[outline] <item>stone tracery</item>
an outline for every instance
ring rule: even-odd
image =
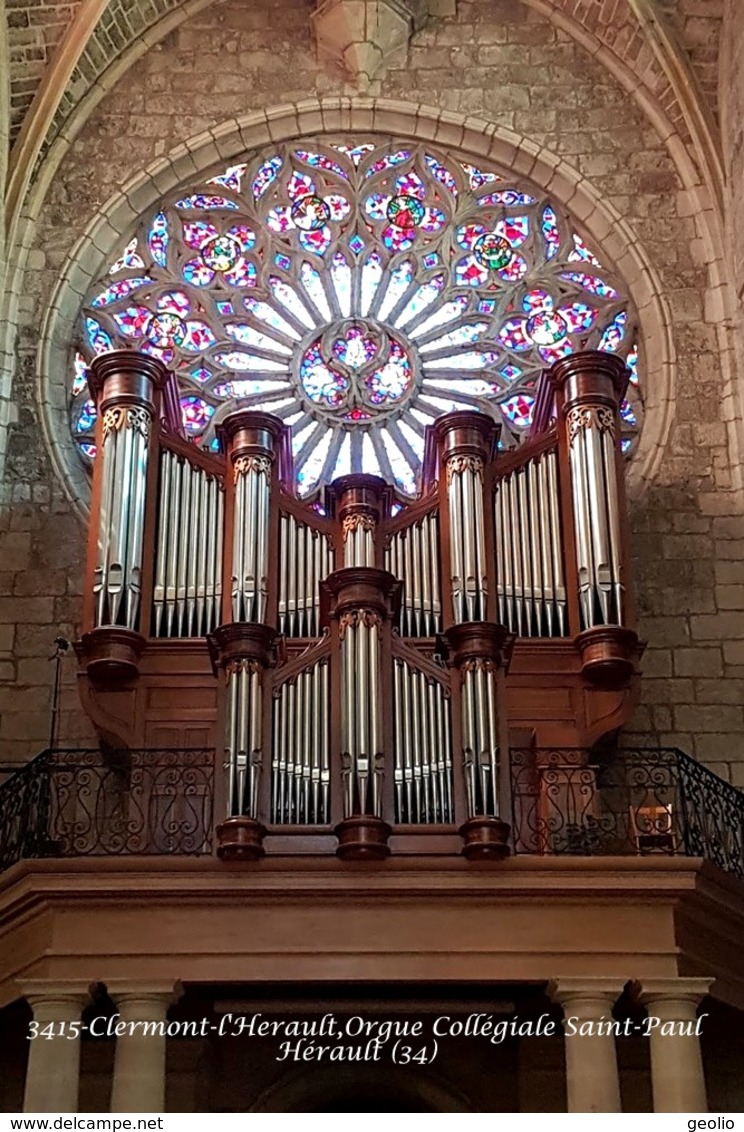
[[[273,148],[161,203],[90,292],[83,314],[83,349],[77,356],[73,385],[72,428],[84,456],[91,457],[94,415],[86,390],[85,367],[92,355],[120,346],[135,346],[177,370],[186,432],[199,444],[215,446],[213,413],[230,399],[277,414],[291,425],[301,495],[345,472],[365,470],[393,478],[404,495],[414,493],[426,425],[448,409],[477,408],[502,421],[502,444],[514,445],[529,427],[539,371],[584,344],[622,353],[635,378],[623,414],[629,447],[641,424],[634,319],[621,281],[605,268],[556,203],[501,171],[454,159],[432,147],[369,136],[363,140],[310,142]]]

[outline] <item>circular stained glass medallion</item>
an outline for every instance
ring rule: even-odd
[[[409,194],[400,194],[389,200],[386,210],[387,219],[398,228],[405,230],[409,230],[420,225],[425,215],[425,205],[416,197]]]
[[[478,263],[490,270],[499,270],[505,267],[510,261],[514,254],[512,246],[506,238],[493,233],[487,233],[477,239],[473,247],[473,253]]]
[[[158,349],[169,349],[182,344],[186,336],[186,326],[182,319],[175,314],[167,311],[154,314],[147,323],[146,336],[149,342]]]
[[[320,230],[326,225],[332,215],[329,205],[319,196],[315,194],[307,194],[298,198],[291,207],[291,217],[296,227],[305,232]]]
[[[563,340],[566,336],[568,329],[566,321],[558,312],[550,310],[542,310],[529,317],[526,323],[526,329],[533,341],[539,346],[551,346]]]
[[[332,325],[306,348],[300,360],[298,370],[300,386],[313,405],[331,412],[326,414],[331,420],[340,417],[349,422],[368,421],[401,402],[414,389],[414,370],[408,350],[401,339],[365,321],[355,321]]]
[[[228,271],[236,264],[241,255],[241,248],[238,242],[229,235],[220,235],[207,241],[201,248],[201,256],[206,266],[215,271]]]

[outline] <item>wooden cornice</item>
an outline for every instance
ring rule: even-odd
[[[617,975],[627,979],[690,974],[715,975],[714,996],[744,1007],[744,960],[739,943],[744,933],[744,884],[699,859],[660,857],[571,858],[517,857],[495,865],[472,866],[462,859],[391,858],[382,864],[351,865],[329,858],[268,858],[259,865],[226,866],[214,858],[131,858],[23,861],[0,876],[0,1006],[16,998],[18,978],[176,977],[193,982],[250,979],[259,983],[279,977],[290,980],[378,979],[432,980],[533,981],[563,975]]]

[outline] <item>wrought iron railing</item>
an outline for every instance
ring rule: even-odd
[[[518,748],[511,751],[513,853],[575,856],[656,855],[702,857],[744,880],[744,793],[677,749],[648,750],[624,749],[600,753],[579,749]],[[140,855],[205,855],[213,852],[215,752],[209,749],[116,751],[56,750],[44,752],[0,784],[0,872],[23,858]]]
[[[126,751],[52,750],[44,752],[0,785],[0,871],[22,858],[134,855],[198,855],[212,852],[214,777],[214,751],[192,750],[130,750]]]
[[[643,750],[622,749],[600,754],[578,749],[531,749],[511,750],[512,817],[515,853],[584,856],[665,854],[704,857],[726,871],[744,878],[744,794],[700,763],[676,749]]]

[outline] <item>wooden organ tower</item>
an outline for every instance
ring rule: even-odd
[[[498,448],[498,425],[484,413],[444,414],[428,431],[420,494],[402,505],[393,487],[374,475],[353,474],[334,481],[312,504],[297,498],[287,429],[277,417],[236,408],[219,425],[222,455],[203,452],[183,437],[173,376],[154,359],[128,350],[100,355],[91,366],[91,387],[99,410],[83,636],[77,646],[82,700],[108,749],[213,748],[218,769],[216,851],[223,860],[252,860],[267,854],[334,853],[345,859],[463,852],[468,859],[500,859],[532,835],[514,827],[508,754],[513,746],[532,749],[531,779],[536,796],[542,790],[540,751],[565,747],[571,766],[628,720],[636,701],[639,648],[630,585],[618,413],[628,376],[622,360],[612,354],[586,351],[560,360],[542,377],[531,434],[517,450]]]

